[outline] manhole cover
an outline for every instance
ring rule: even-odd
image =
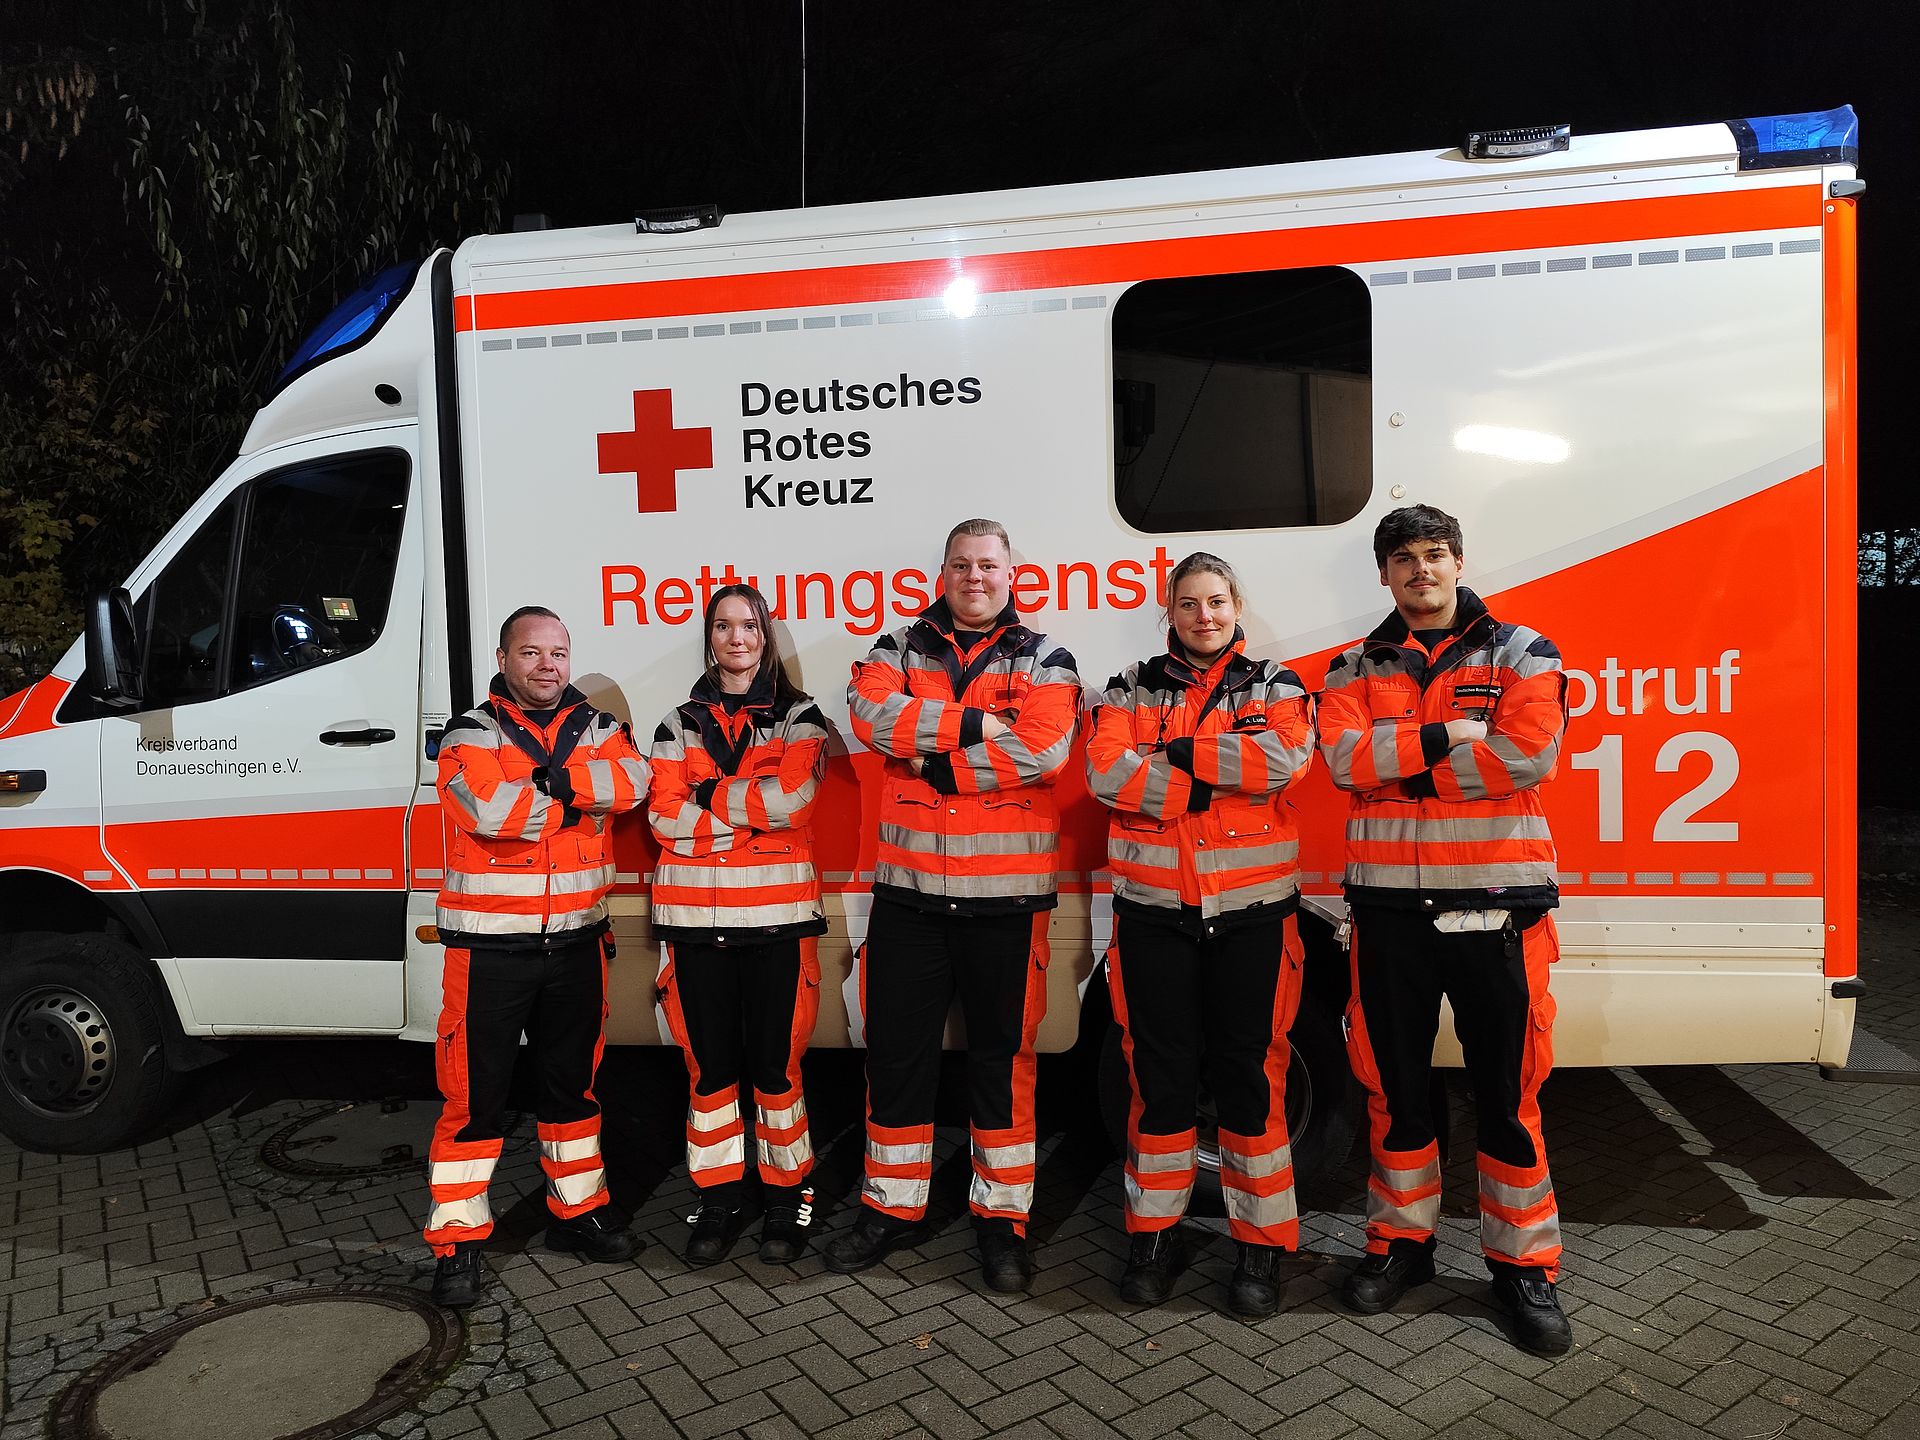
[[[322,1440],[366,1429],[416,1400],[458,1359],[465,1336],[458,1318],[432,1305],[425,1295],[396,1287],[358,1290],[332,1288],[267,1296],[220,1306],[177,1322],[104,1358],[63,1394],[53,1414],[52,1434],[61,1440]]]
[[[279,1173],[306,1178],[342,1179],[393,1174],[418,1168],[425,1160],[439,1108],[436,1102],[392,1100],[347,1103],[300,1118],[277,1130],[264,1141],[259,1151],[262,1164]]]

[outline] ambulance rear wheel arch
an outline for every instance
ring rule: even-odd
[[[91,1153],[115,1148],[142,1133],[166,1108],[177,1088],[177,1073],[168,1062],[166,1041],[169,1023],[165,992],[146,957],[123,940],[107,934],[34,932],[9,936],[0,965],[0,1132],[29,1149],[70,1153]]]

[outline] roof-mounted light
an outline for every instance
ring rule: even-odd
[[[1469,132],[1461,147],[1466,159],[1513,159],[1564,151],[1570,148],[1571,124],[1560,124],[1509,129]]]
[[[1773,168],[1830,163],[1858,164],[1857,117],[1850,104],[1825,111],[1727,121],[1738,147],[1740,170]]]
[[[690,206],[657,208],[638,212],[635,221],[636,233],[671,234],[718,226],[724,217],[717,204],[707,203]]]

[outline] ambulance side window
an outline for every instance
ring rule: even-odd
[[[1372,304],[1363,278],[1341,266],[1146,281],[1128,288],[1113,308],[1115,499],[1126,523],[1147,533],[1334,525],[1363,510],[1372,488],[1371,415]]]
[[[240,503],[237,495],[228,499],[205,526],[177,553],[143,595],[136,609],[136,629],[146,634],[144,689],[147,708],[165,708],[211,698],[219,692],[219,664],[235,518]]]
[[[356,654],[375,643],[385,628],[404,520],[408,486],[408,461],[399,452],[376,452],[295,468],[253,482],[234,586],[233,634],[227,657],[228,690],[242,690],[294,671]]]

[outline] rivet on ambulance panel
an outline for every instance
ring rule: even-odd
[[[427,944],[435,944],[440,942],[440,937],[436,925],[423,925],[416,928],[416,938],[421,942]]]
[[[1404,485],[1396,484],[1390,488],[1390,494],[1393,499],[1397,500],[1404,499],[1406,495],[1406,489]]]
[[[1406,422],[1406,418],[1402,412],[1393,412],[1388,419],[1388,423],[1390,427],[1397,428],[1404,426]]]

